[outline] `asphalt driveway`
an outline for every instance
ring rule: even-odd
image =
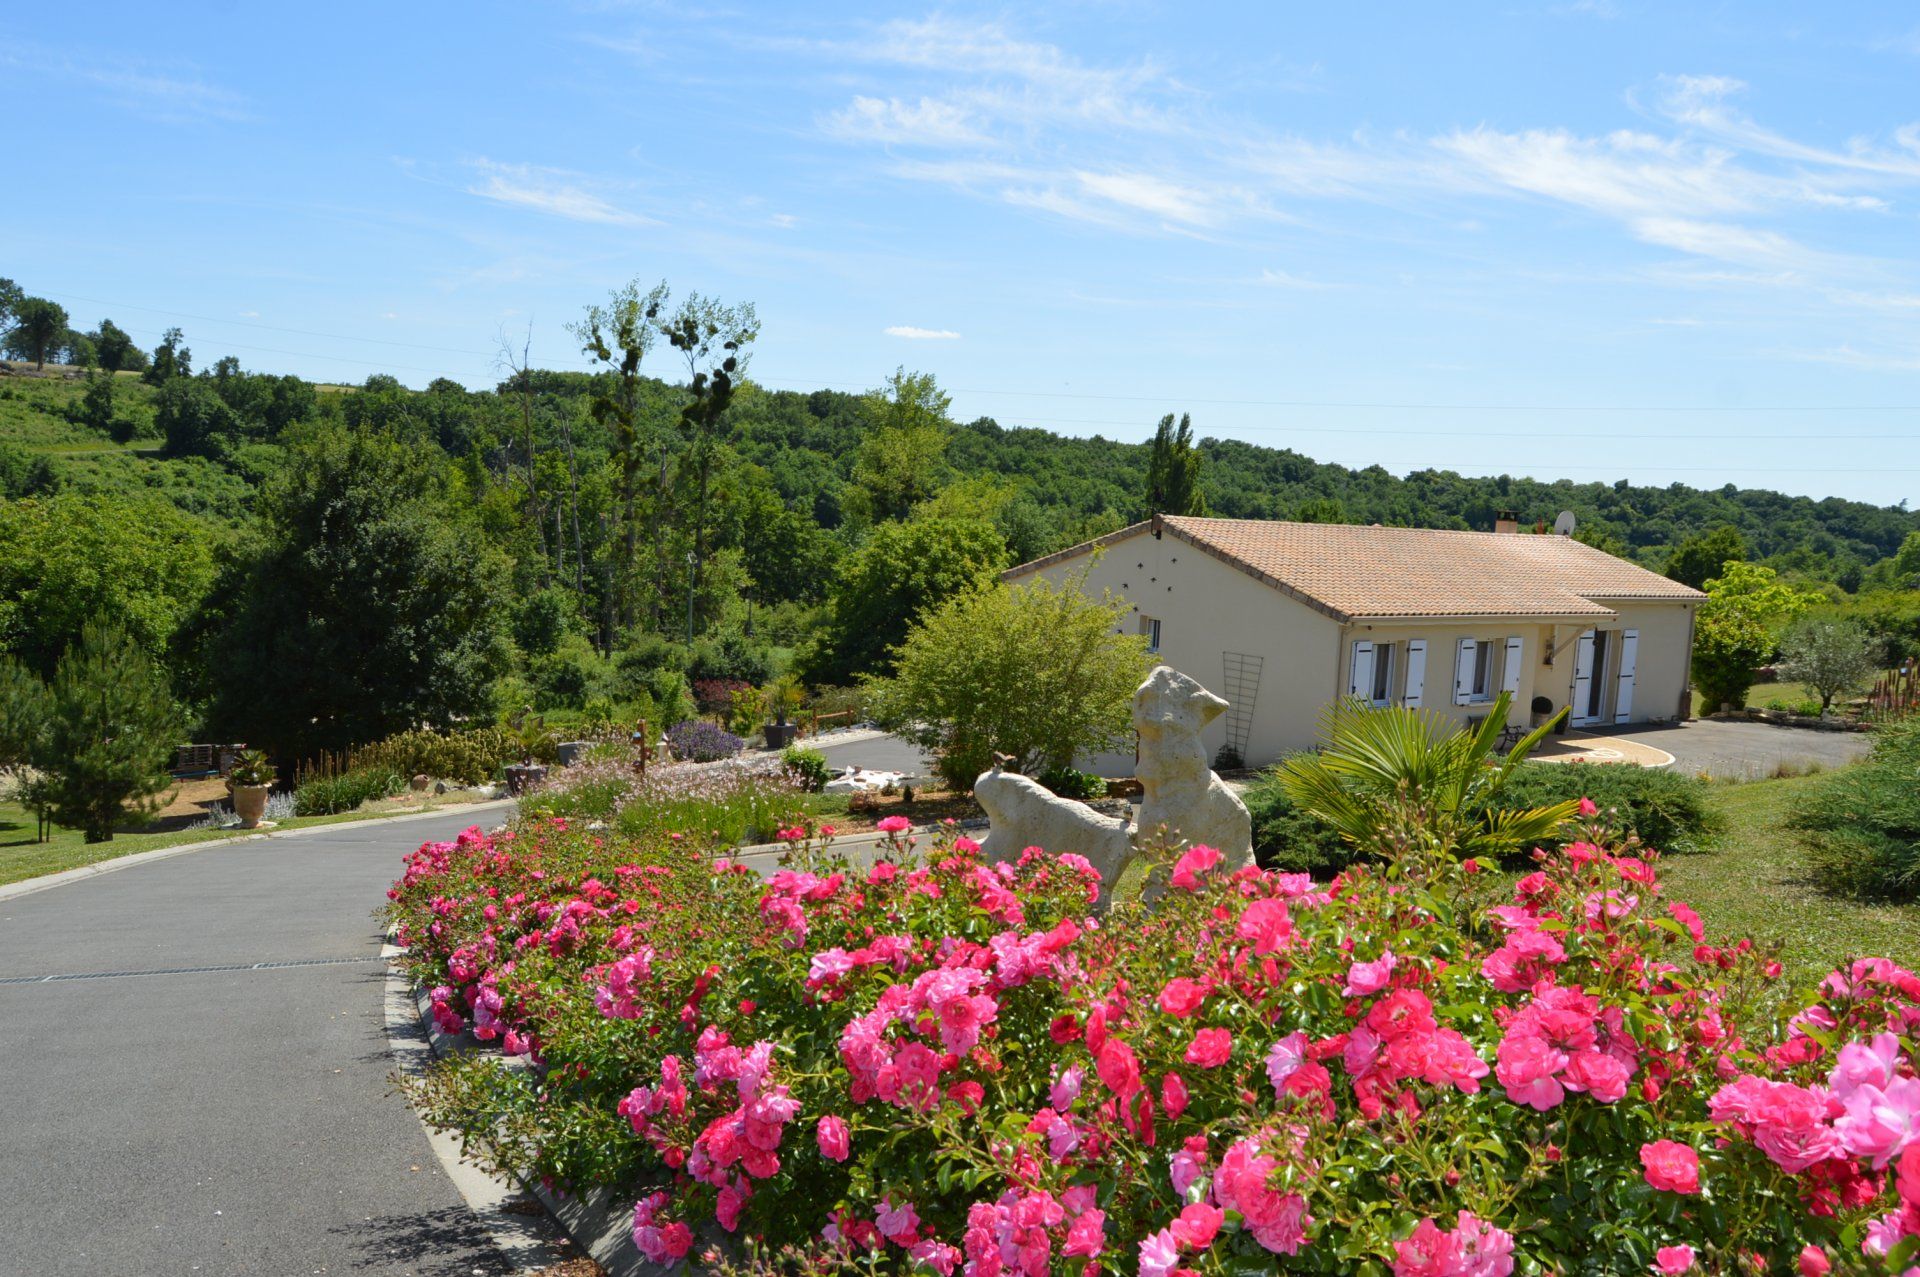
[[[406,850],[501,812],[414,821],[348,825],[309,835],[211,848],[0,902],[0,1256],[5,1277],[117,1274],[342,1274],[494,1275],[512,1271],[445,1176],[420,1124],[390,1088],[381,933],[374,916]]]
[[[1674,769],[1696,774],[1749,779],[1770,777],[1780,767],[1832,769],[1865,756],[1871,747],[1871,734],[1781,726],[1759,722],[1724,720],[1696,720],[1678,724],[1611,733],[1616,737],[1656,747],[1674,756]]]

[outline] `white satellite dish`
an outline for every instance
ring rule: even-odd
[[[1571,536],[1576,526],[1576,518],[1571,510],[1560,512],[1554,523],[1553,531],[1556,535]]]

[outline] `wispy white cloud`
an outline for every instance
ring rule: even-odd
[[[856,96],[850,105],[828,117],[828,131],[843,139],[873,141],[896,146],[975,147],[989,144],[991,140],[976,124],[974,114],[958,100],[922,97],[915,101]]]
[[[886,335],[912,340],[959,340],[961,335],[956,331],[945,329],[931,329],[908,325],[895,325],[883,329]]]
[[[619,207],[581,185],[582,175],[564,170],[521,164],[502,163],[482,157],[468,162],[480,179],[466,188],[468,193],[503,204],[521,207],[579,222],[629,226],[658,225],[656,220]]]
[[[1328,289],[1335,286],[1328,283],[1295,275],[1284,270],[1265,267],[1255,281],[1265,287],[1286,289],[1315,291]]]
[[[16,43],[0,52],[0,66],[90,86],[109,102],[158,122],[172,124],[251,121],[255,116],[245,96],[205,80],[194,66],[113,55],[55,51],[32,43]]]

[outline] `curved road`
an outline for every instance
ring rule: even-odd
[[[513,1272],[444,1174],[421,1125],[390,1088],[381,929],[374,917],[406,851],[474,823],[497,824],[504,810],[404,821],[345,825],[296,836],[222,846],[128,868],[0,902],[0,1268],[5,1277],[116,1274],[408,1274],[469,1277]]]

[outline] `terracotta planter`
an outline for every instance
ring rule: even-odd
[[[242,828],[251,829],[258,827],[264,815],[270,790],[269,786],[234,785],[230,788],[234,812],[239,817]]]

